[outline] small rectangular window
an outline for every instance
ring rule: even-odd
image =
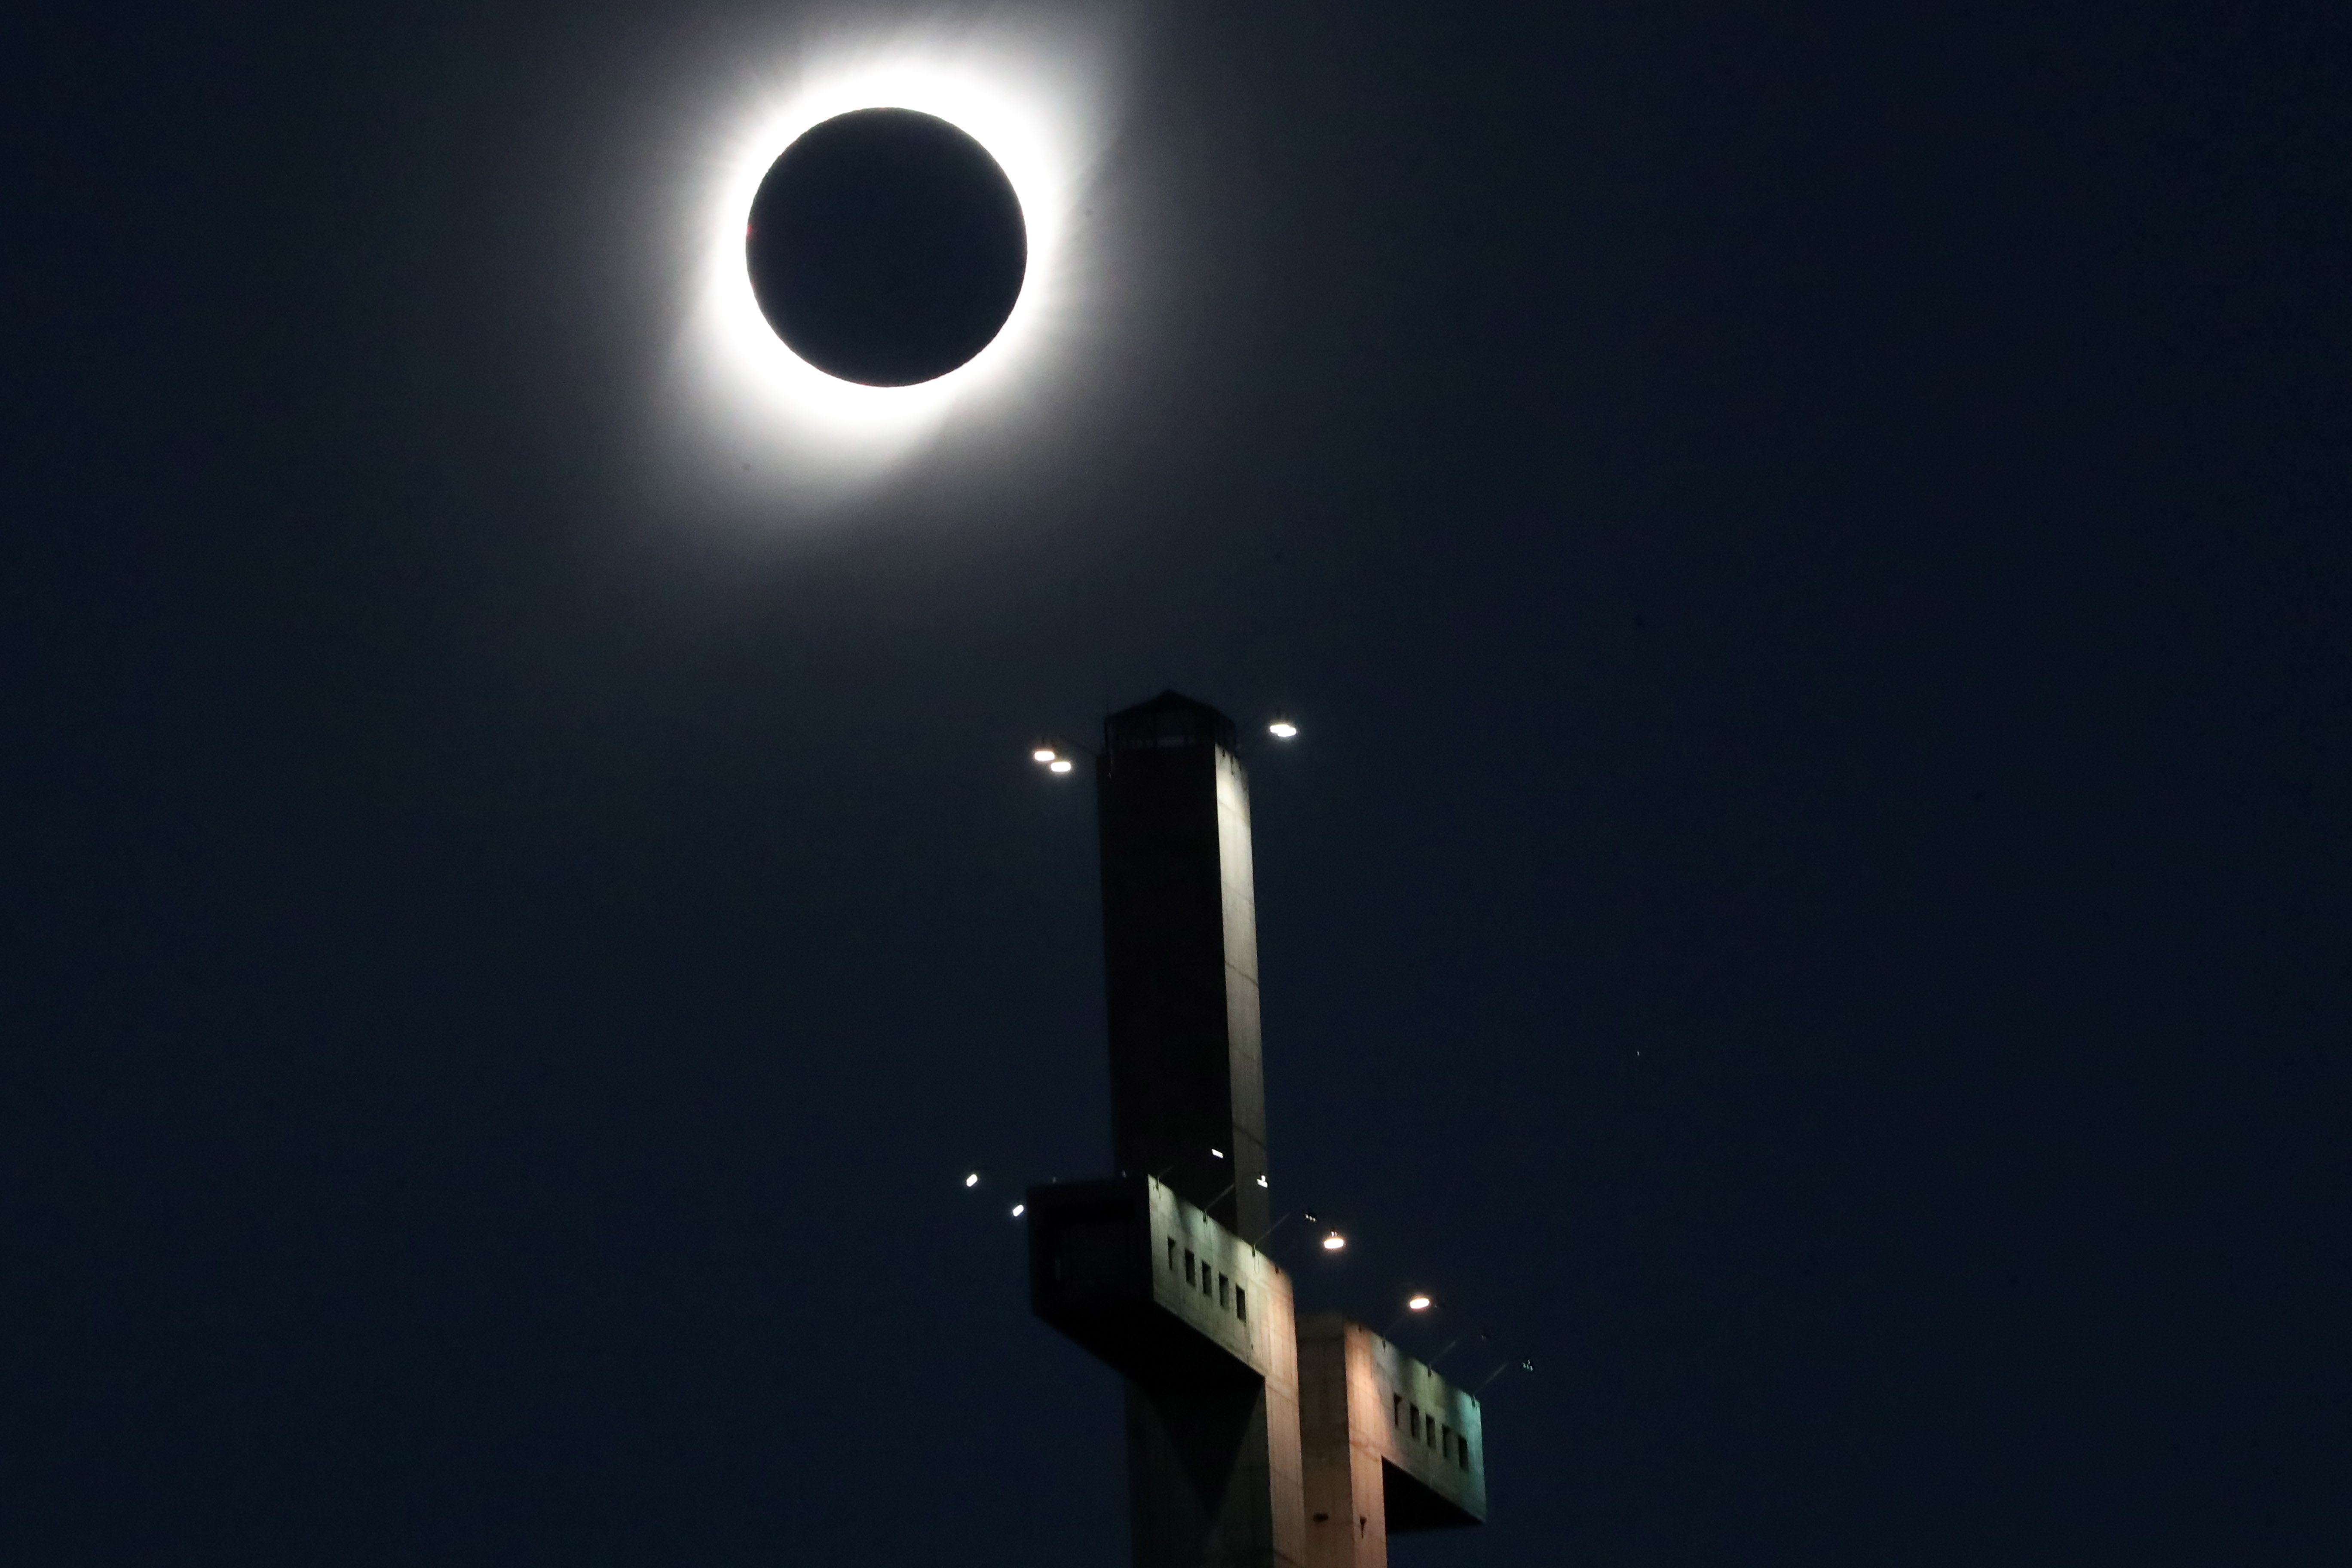
[[[1453,1454],[1453,1436],[1449,1427],[1442,1427],[1440,1444],[1442,1457],[1450,1460]]]
[[[1457,1463],[1465,1470],[1471,1468],[1470,1452],[1466,1437],[1457,1443],[1456,1449]]]
[[[1192,1248],[1186,1248],[1184,1252],[1184,1273],[1185,1282],[1189,1286],[1194,1283],[1195,1274],[1195,1255]]]
[[[1168,1240],[1168,1266],[1171,1273],[1176,1269],[1178,1244],[1175,1238],[1171,1237]]]
[[[1417,1406],[1411,1408],[1410,1428],[1412,1436],[1417,1440],[1421,1437],[1422,1423],[1422,1415]]]
[[[1217,1278],[1217,1290],[1219,1302],[1221,1307],[1228,1306],[1230,1302],[1230,1281],[1228,1276],[1221,1272]]]
[[[1402,1403],[1402,1394],[1394,1394],[1392,1398],[1392,1425],[1399,1427],[1403,1426]]]
[[[1237,1319],[1244,1322],[1247,1322],[1246,1296],[1245,1289],[1236,1285],[1234,1292],[1234,1301]]]

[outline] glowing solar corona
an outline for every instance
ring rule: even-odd
[[[1108,141],[1104,39],[1073,38],[1066,20],[1009,21],[859,41],[846,35],[796,48],[774,62],[782,75],[746,92],[725,128],[700,195],[696,295],[678,366],[695,405],[686,417],[707,469],[716,443],[733,469],[797,489],[837,488],[885,468],[956,415],[1003,414],[1034,399],[1055,342],[1071,340],[1070,319],[1078,301],[1067,247],[1089,165]],[[874,386],[830,376],[793,353],[762,317],[745,261],[747,218],[761,182],[781,153],[805,132],[841,114],[871,108],[912,110],[949,122],[984,147],[1012,185],[1027,234],[1026,274],[1008,319],[983,350],[948,374],[912,385]]]

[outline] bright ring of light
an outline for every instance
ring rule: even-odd
[[[1052,124],[1039,92],[1019,90],[1020,70],[1006,66],[900,49],[880,56],[812,68],[797,89],[778,95],[736,141],[712,194],[703,311],[709,342],[730,377],[745,384],[771,412],[797,426],[837,439],[866,437],[887,447],[933,425],[957,400],[1007,380],[1036,353],[1040,325],[1057,305],[1057,268],[1076,174],[1069,134]],[[1029,269],[1020,298],[996,338],[971,362],[932,381],[905,387],[872,387],[835,379],[803,362],[780,341],[758,310],[744,261],[745,219],[761,180],[779,154],[804,131],[838,114],[871,107],[908,108],[961,127],[990,152],[1013,186],[1028,229]]]

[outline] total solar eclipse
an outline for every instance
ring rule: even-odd
[[[767,171],[750,209],[745,257],[753,295],[766,321],[798,356],[834,377],[873,386],[907,386],[935,379],[971,361],[998,335],[1020,295],[1027,266],[1027,234],[1019,200],[1005,173],[982,143],[945,120],[908,109],[872,107],[821,121],[792,142]]]

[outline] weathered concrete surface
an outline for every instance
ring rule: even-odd
[[[1215,710],[1171,692],[1110,717],[1097,767],[1115,1165],[1124,1173],[1156,1175],[1246,1238],[1261,1238],[1268,1226],[1264,1090],[1252,842],[1246,773],[1235,753],[1233,723]]]
[[[1479,1524],[1486,1515],[1484,1432],[1480,1404],[1376,1333],[1333,1312],[1302,1319],[1297,1332],[1308,1568],[1386,1568],[1388,1536],[1410,1531]]]
[[[1127,1417],[1134,1559],[1139,1568],[1303,1568],[1304,1511],[1299,1449],[1297,1343],[1290,1279],[1270,1259],[1160,1182],[1133,1176],[1103,1182],[1034,1188],[1027,1194],[1033,1310],[1128,1378]]]

